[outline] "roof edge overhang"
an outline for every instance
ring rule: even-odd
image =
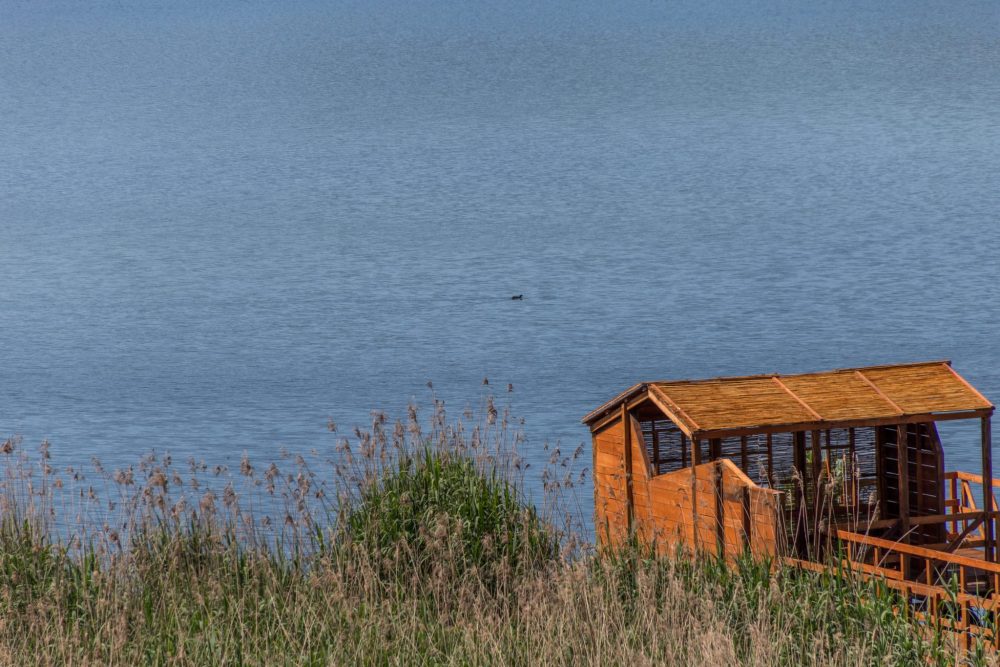
[[[630,387],[583,417],[581,421],[584,424],[591,425],[598,420],[610,414],[612,410],[620,406],[622,403],[629,402],[637,395],[647,392],[648,388],[648,383],[640,383]]]
[[[792,378],[802,376],[822,376],[854,371],[876,370],[925,366],[941,365],[952,366],[952,361],[948,358],[935,360],[866,366],[837,368],[820,371],[801,373],[765,373],[736,376],[719,376],[707,378],[674,380],[654,380],[645,384],[671,384],[694,383],[698,384],[739,380],[769,379],[774,377],[781,378]]]
[[[626,403],[630,408],[647,401],[652,402],[689,437],[700,440],[742,436],[756,434],[866,427],[912,423],[920,423],[989,417],[995,412],[995,406],[970,384],[951,368],[951,360],[941,360],[834,369],[812,373],[782,375],[777,373],[740,376],[731,376],[691,380],[646,382],[633,385],[582,418],[582,422],[590,427],[591,431],[596,431],[614,421],[616,409]],[[742,425],[737,428],[711,429],[702,429],[657,385],[672,383],[709,383],[721,381],[795,377],[799,375],[813,376],[863,370],[925,366],[931,365],[946,365],[959,381],[988,405],[981,408],[948,412],[902,413],[878,417],[844,420],[820,420],[749,425]]]

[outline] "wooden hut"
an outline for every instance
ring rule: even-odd
[[[1000,566],[997,562],[996,522],[990,422],[995,406],[944,361],[845,369],[797,375],[769,375],[642,383],[629,388],[583,418],[592,433],[596,531],[600,544],[615,545],[631,534],[661,550],[711,551],[729,557],[745,552],[783,558],[805,567],[823,567],[836,552],[850,568],[880,576],[920,599],[924,613],[938,609],[951,576],[959,582],[963,629],[974,627],[972,607],[1000,603]],[[982,474],[946,470],[937,421],[980,420]]]

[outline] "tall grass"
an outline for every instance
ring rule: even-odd
[[[712,559],[660,558],[635,543],[613,553],[600,553],[581,540],[559,509],[582,479],[571,456],[550,448],[550,466],[540,473],[548,496],[533,503],[525,492],[522,441],[508,414],[486,402],[482,420],[448,420],[440,404],[424,424],[414,410],[400,423],[375,413],[370,428],[339,439],[331,452],[302,457],[284,456],[260,466],[245,458],[234,472],[193,461],[178,467],[168,456],[148,457],[127,470],[106,471],[97,462],[86,471],[54,468],[46,448],[32,457],[13,439],[0,448],[5,468],[0,523],[0,664],[308,664],[598,664],[783,665],[956,664],[956,653],[895,612],[903,602],[876,585],[849,578],[778,569],[746,560],[731,568]],[[991,657],[971,655],[971,661],[986,665]]]

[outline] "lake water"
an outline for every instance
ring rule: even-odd
[[[636,380],[815,369],[946,357],[994,401],[1000,399],[1000,163],[1000,4],[990,1],[721,0],[499,2],[343,2],[0,0],[0,434],[21,433],[29,446],[48,438],[60,463],[129,464],[151,449],[218,462],[332,445],[325,423],[364,424],[373,407],[398,413],[409,400],[428,403],[427,380],[454,409],[479,401],[483,376],[500,390],[513,383],[513,410],[525,419],[529,455],[541,462],[546,439],[574,446],[590,439],[579,417]],[[978,471],[977,424],[946,430],[949,466]]]

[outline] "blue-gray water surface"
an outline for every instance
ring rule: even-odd
[[[720,0],[417,2],[0,0],[0,435],[22,434],[27,444],[49,439],[60,462],[130,463],[151,449],[218,462],[331,445],[325,422],[363,425],[374,407],[397,413],[411,400],[428,403],[427,380],[454,409],[479,401],[483,377],[502,390],[512,383],[514,411],[525,418],[529,456],[541,461],[544,440],[576,445],[589,439],[579,417],[636,380],[819,369],[946,357],[989,397],[1000,400],[1000,239],[1000,5],[990,0]],[[978,470],[977,427],[945,429],[949,467]]]

